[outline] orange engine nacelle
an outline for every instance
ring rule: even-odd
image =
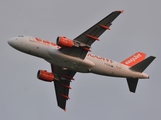
[[[56,42],[58,46],[65,47],[73,47],[74,45],[74,44],[73,40],[71,40],[65,37],[61,36],[59,36],[58,38],[57,36],[57,41]]]
[[[37,78],[44,81],[48,82],[52,82],[54,79],[54,74],[46,71],[47,70],[39,70],[37,74]]]

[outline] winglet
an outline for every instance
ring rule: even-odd
[[[123,11],[125,10],[120,10],[121,13],[125,12]]]

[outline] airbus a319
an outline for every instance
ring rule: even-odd
[[[138,79],[148,79],[150,76],[143,72],[147,67],[156,57],[152,56],[145,58],[146,54],[142,52],[138,52],[121,62],[117,62],[113,60],[103,57],[98,56],[91,53],[91,46],[95,41],[99,41],[99,37],[107,30],[110,30],[110,27],[115,19],[117,17],[124,11],[122,10],[118,11],[114,11],[93,26],[78,36],[74,39],[69,39],[64,36],[60,36],[56,38],[56,43],[36,37],[28,36],[20,36],[12,38],[7,43],[14,48],[22,52],[41,58],[45,60],[51,64],[51,72],[44,70],[38,70],[37,77],[39,79],[48,82],[54,82],[55,90],[57,101],[58,106],[66,111],[66,102],[69,98],[69,89],[71,89],[70,84],[71,80],[74,80],[74,76],[76,72],[87,73],[92,73],[106,76],[126,78],[130,92],[135,92],[137,87]]]

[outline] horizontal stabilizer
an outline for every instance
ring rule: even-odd
[[[151,56],[147,58],[135,65],[130,68],[131,70],[139,72],[143,72],[155,58],[154,56]]]
[[[127,81],[130,92],[131,92],[135,93],[138,81],[138,78],[127,78]]]

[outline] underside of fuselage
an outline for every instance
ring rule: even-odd
[[[103,57],[94,57],[90,55],[88,55],[83,59],[76,57],[72,57],[74,56],[67,55],[59,51],[59,47],[57,46],[52,46],[48,44],[43,44],[35,41],[34,38],[35,37],[27,37],[21,38],[23,37],[16,37],[18,38],[14,38],[14,43],[11,43],[11,46],[20,51],[37,57],[42,58],[49,62],[51,64],[58,66],[64,70],[70,70],[78,72],[87,73],[91,72],[91,73],[108,76],[117,77],[136,78],[149,78],[147,77],[149,76],[144,73],[142,73],[130,70],[128,66],[122,64],[114,61],[113,60],[101,59],[99,59]]]

